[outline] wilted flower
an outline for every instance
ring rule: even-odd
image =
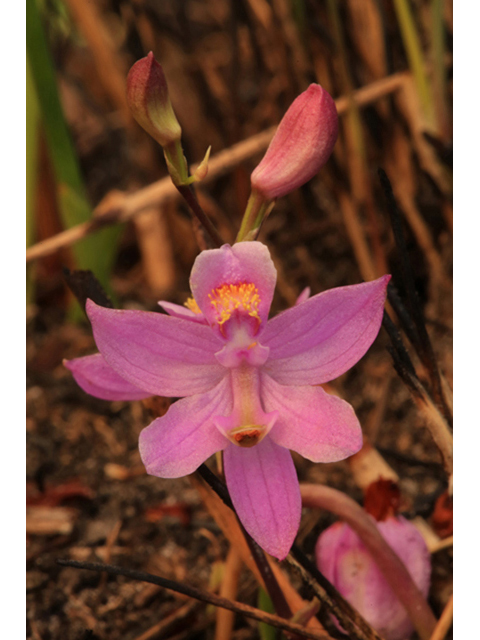
[[[99,354],[67,362],[81,388],[98,397],[117,400],[158,395],[184,398],[174,403],[163,417],[157,419],[140,434],[140,453],[148,473],[164,478],[185,476],[216,452],[223,450],[226,481],[236,510],[247,531],[268,552],[281,559],[288,554],[300,522],[301,500],[296,473],[289,448],[315,462],[329,462],[343,459],[360,449],[362,440],[360,426],[351,406],[337,397],[329,396],[319,385],[344,373],[362,357],[378,334],[389,276],[367,283],[333,289],[310,298],[267,321],[277,275],[267,247],[257,242],[245,242],[202,252],[196,260],[189,280],[193,297],[187,310],[170,303],[161,303],[170,316],[158,313],[106,309],[88,301],[87,308]]]
[[[134,117],[141,126],[163,147],[181,139],[181,129],[171,105],[167,84],[161,65],[156,61],[151,51],[147,56],[137,61],[130,70],[127,79],[127,99],[129,107]]]
[[[327,161],[332,151],[338,135],[338,119],[335,103],[327,91],[317,84],[311,84],[309,88],[296,98],[282,119],[263,159],[253,172],[251,178],[252,188],[270,200],[284,195],[301,186],[311,179]]]
[[[406,640],[413,633],[413,626],[406,610],[395,595],[371,554],[355,531],[347,523],[336,523],[321,533],[316,546],[316,558],[318,567],[323,574],[385,640]],[[431,569],[430,555],[422,537],[414,525],[403,517],[392,515],[396,508],[395,502],[399,496],[387,486],[389,481],[382,481],[371,486],[376,491],[370,494],[368,502],[365,506],[370,513],[374,513],[379,520],[376,524],[381,534],[403,562],[415,583],[424,596],[428,595]],[[389,504],[388,493],[391,499]]]

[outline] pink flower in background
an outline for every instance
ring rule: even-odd
[[[251,179],[252,188],[262,193],[265,198],[272,199],[282,196],[301,186],[311,179],[327,161],[334,147],[338,134],[338,118],[335,103],[330,94],[317,84],[311,84],[308,89],[298,96],[289,108],[281,121],[265,155],[252,174]]]
[[[235,509],[247,531],[266,551],[282,560],[287,554],[298,530],[301,508],[299,487],[290,449],[317,463],[341,460],[361,449],[361,428],[350,404],[329,395],[318,385],[340,376],[363,356],[375,338],[380,327],[389,275],[368,283],[332,289],[312,297],[268,320],[276,279],[276,271],[267,248],[259,242],[244,242],[202,252],[193,265],[190,281],[194,302],[189,310],[170,303],[161,303],[170,315],[139,311],[110,310],[88,301],[87,308],[99,354],[66,362],[80,386],[87,392],[104,399],[123,400],[157,395],[184,398],[172,404],[166,415],[153,421],[140,435],[140,454],[149,474],[169,479],[189,474],[214,453],[223,450],[226,480]]]
[[[336,523],[321,533],[316,546],[316,558],[319,569],[324,575],[385,640],[408,640],[414,629],[407,612],[394,593],[369,552],[355,531],[347,523]],[[413,524],[402,517],[390,516],[376,524],[381,534],[403,562],[415,583],[426,598],[429,590],[431,567],[430,555],[421,535]]]

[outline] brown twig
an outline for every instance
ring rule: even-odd
[[[52,254],[64,247],[72,245],[94,232],[106,226],[125,222],[147,208],[164,203],[168,200],[178,197],[177,191],[168,176],[147,186],[131,194],[117,192],[110,194],[95,207],[92,219],[27,248],[26,259],[29,262]],[[209,171],[203,182],[207,183],[225,174],[241,163],[266,150],[277,128],[273,126],[216,154],[209,160]],[[366,106],[398,90],[409,76],[407,72],[394,74],[355,91],[351,96],[358,106]],[[346,112],[349,104],[346,97],[341,97],[335,102],[339,116]],[[196,164],[191,167],[192,174],[199,165]]]
[[[294,634],[313,640],[329,640],[328,636],[310,631],[298,624],[293,623],[272,614],[267,613],[245,604],[229,600],[191,586],[148,573],[100,563],[81,562],[65,559],[58,559],[57,563],[61,566],[87,570],[97,572],[106,572],[110,575],[121,576],[157,585],[203,602],[227,609]]]
[[[444,640],[445,637],[452,623],[453,617],[453,593],[444,609],[438,622],[429,640]]]
[[[383,640],[376,632],[363,618],[341,595],[316,568],[301,551],[298,547],[294,546],[291,552],[287,557],[287,561],[299,572],[304,582],[310,586],[321,602],[326,604],[331,613],[333,613],[352,640]]]

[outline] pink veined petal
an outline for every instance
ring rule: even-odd
[[[186,396],[205,392],[215,387],[225,374],[225,370],[216,360],[214,355],[223,345],[209,327],[183,319],[170,317],[164,314],[140,311],[128,311],[107,309],[87,300],[87,312],[92,324],[96,344],[107,363],[123,378],[154,395],[171,396]]]
[[[202,324],[208,324],[206,319],[203,313],[196,313],[190,309],[184,306],[173,303],[161,300],[163,301],[158,301],[158,303],[170,316],[184,319]]]
[[[344,459],[360,450],[362,443],[362,434],[360,425],[351,405],[337,397],[327,394],[321,387],[305,386],[284,386],[277,383],[267,375],[263,373],[261,389],[262,402],[266,412],[277,410],[279,415],[269,435],[278,445],[297,452],[305,458],[314,462],[332,462]]]
[[[211,391],[180,400],[173,404],[165,415],[155,420],[141,432],[139,442],[140,455],[148,473],[163,478],[177,478],[191,473],[212,454],[225,448],[229,443],[228,439],[218,430],[214,423],[215,416],[227,414],[232,411],[233,403],[229,379],[225,378]]]
[[[224,452],[224,466],[227,485],[236,511],[244,527],[252,537],[265,551],[281,560],[285,558],[292,545],[298,530],[301,514],[301,499],[296,471],[289,451],[279,446],[266,436],[259,444],[250,448],[243,448],[230,444]]]
[[[332,289],[319,294],[281,313],[269,321],[261,340],[262,344],[270,348],[270,355],[264,369],[280,384],[294,384],[298,385],[319,384],[334,379],[349,369],[365,354],[377,335],[381,325],[389,275],[385,275],[375,281]]]
[[[276,270],[267,247],[259,242],[251,241],[238,243],[232,246],[225,244],[221,248],[205,251],[198,255],[193,266],[190,278],[191,290],[194,298],[210,324],[214,324],[216,320],[215,309],[208,295],[215,289],[227,284],[253,283],[258,290],[259,300],[258,313],[263,325],[266,323],[273,296],[276,280]]]
[[[140,400],[151,396],[152,394],[135,386],[117,374],[106,362],[100,353],[70,360],[64,360],[64,366],[71,371],[77,384],[87,393],[100,399],[113,401],[120,400]]]

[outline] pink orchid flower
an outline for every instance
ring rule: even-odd
[[[348,524],[338,522],[324,531],[317,540],[316,551],[317,565],[325,576],[385,640],[408,640],[414,629],[406,610],[400,602],[358,535]],[[382,535],[403,562],[417,586],[426,598],[429,590],[431,569],[430,554],[420,533],[412,523],[402,517],[391,517],[376,524]]]
[[[389,275],[372,282],[332,289],[312,297],[268,320],[277,275],[267,247],[258,242],[244,242],[202,252],[194,263],[190,279],[192,295],[201,314],[166,303],[161,303],[170,315],[140,311],[111,310],[87,301],[87,311],[100,354],[72,360],[66,364],[83,390],[100,398],[116,400],[135,399],[156,395],[184,398],[172,404],[166,415],[153,421],[140,435],[140,454],[149,474],[169,479],[189,474],[214,453],[223,450],[225,477],[235,509],[246,530],[267,552],[282,560],[288,554],[300,524],[301,496],[290,449],[315,462],[330,462],[344,459],[360,449],[362,442],[361,428],[350,404],[328,394],[318,385],[340,376],[363,356],[379,332]]]

